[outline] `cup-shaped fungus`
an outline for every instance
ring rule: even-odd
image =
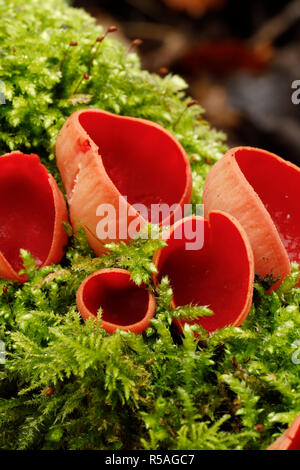
[[[200,317],[196,322],[208,331],[213,331],[229,325],[239,326],[247,316],[251,306],[254,274],[253,257],[252,251],[246,235],[240,224],[231,216],[220,211],[215,211],[210,213],[207,220],[199,216],[192,216],[179,221],[172,227],[166,239],[168,245],[154,254],[154,262],[159,273],[154,276],[154,281],[157,285],[164,276],[168,276],[173,292],[173,307],[188,305],[208,306],[213,312],[213,316]],[[177,325],[181,330],[185,322],[183,320],[174,320]]]
[[[75,111],[67,120],[61,130],[57,141],[56,150],[57,163],[65,186],[69,205],[71,222],[75,230],[80,225],[84,228],[88,241],[98,256],[105,251],[104,245],[113,241],[127,240],[134,237],[146,221],[167,225],[182,217],[182,208],[190,202],[192,189],[191,169],[185,151],[172,134],[156,123],[141,119],[115,115],[105,111],[93,109]]]
[[[27,155],[14,150],[14,152],[0,156],[0,278],[15,279],[21,282],[26,280],[26,276],[17,274],[24,267],[20,253],[20,249],[28,250],[35,259],[37,267],[58,263],[64,254],[64,248],[67,244],[67,236],[61,222],[68,220],[66,204],[63,196],[54,179],[40,162],[39,156],[32,154]]]
[[[248,235],[253,251],[255,264],[255,272],[263,277],[272,274],[274,278],[281,278],[273,287],[277,287],[283,278],[290,273],[290,261],[300,262],[300,212],[299,208],[300,194],[300,168],[267,151],[249,147],[238,147],[230,150],[212,167],[205,182],[203,199],[205,215],[212,210],[219,210],[228,212],[238,219]]]
[[[153,294],[146,289],[145,286],[137,286],[130,278],[130,272],[123,269],[112,268],[110,269],[103,269],[95,272],[84,280],[78,289],[76,298],[78,309],[82,317],[85,321],[88,319],[97,320],[99,309],[101,309],[101,326],[108,332],[112,334],[118,329],[136,333],[140,333],[150,326],[150,320],[154,316],[156,307],[156,302]]]

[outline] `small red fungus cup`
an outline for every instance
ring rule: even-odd
[[[27,279],[25,275],[19,276],[18,272],[23,268],[23,262],[20,256],[20,249],[28,250],[35,259],[38,268],[60,261],[64,253],[64,249],[67,244],[68,238],[61,222],[68,220],[67,209],[64,198],[53,177],[48,173],[46,168],[41,164],[38,156],[33,154],[24,154],[18,151],[0,156],[0,278],[13,279],[23,282]]]
[[[80,286],[77,292],[76,300],[78,309],[85,322],[89,318],[96,321],[98,312],[101,307],[102,311],[101,320],[100,324],[107,332],[111,334],[118,330],[130,331],[136,333],[140,333],[147,329],[150,325],[150,320],[154,316],[156,307],[155,296],[143,286],[137,286],[130,278],[130,272],[123,269],[104,269],[97,271],[85,279]]]
[[[299,208],[300,194],[300,168],[272,153],[260,149],[248,147],[238,147],[230,150],[211,169],[205,182],[203,199],[205,216],[212,210],[226,211],[235,217],[241,224],[245,230],[252,246],[255,264],[255,272],[263,277],[271,274],[281,279],[274,285],[275,289],[290,272],[290,261],[300,262],[300,212]]]
[[[156,252],[153,259],[158,271],[153,280],[157,286],[164,276],[168,276],[173,292],[172,307],[176,307],[190,304],[208,307],[215,313],[211,316],[202,317],[195,321],[179,320],[175,319],[174,322],[181,331],[185,323],[197,323],[210,332],[228,326],[239,326],[249,313],[252,301],[254,270],[252,251],[246,235],[242,227],[231,215],[217,211],[209,213],[208,221],[199,216],[191,216],[176,223],[172,228],[166,239],[167,246]],[[203,244],[194,250],[188,248],[196,239],[196,235]]]
[[[289,428],[273,443],[268,447],[268,450],[300,450],[300,414],[293,422]]]
[[[169,225],[183,217],[184,205],[190,203],[192,191],[192,180],[189,160],[183,148],[172,134],[156,123],[142,119],[116,115],[102,110],[92,109],[83,109],[74,113],[67,119],[58,136],[56,147],[57,164],[66,190],[70,213],[71,222],[75,230],[81,225],[84,229],[90,245],[98,256],[106,251],[104,245],[111,242],[126,241],[131,238],[130,226],[138,232],[146,221],[163,225]],[[171,208],[170,212],[166,217],[163,210],[167,206]],[[159,213],[158,206],[163,209]]]

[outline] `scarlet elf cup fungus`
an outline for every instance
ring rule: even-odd
[[[267,151],[249,147],[238,147],[230,150],[211,169],[205,182],[203,199],[205,214],[212,210],[221,210],[230,213],[241,223],[247,234],[253,249],[256,273],[262,276],[270,274],[281,279],[290,273],[290,261],[300,262],[300,212],[299,208],[300,194],[300,168]],[[280,281],[275,284],[276,288]]]
[[[145,286],[137,286],[130,278],[130,273],[122,269],[113,268],[111,269],[104,269],[97,271],[85,279],[78,289],[76,298],[78,309],[85,321],[89,318],[96,320],[99,308],[102,308],[101,325],[108,333],[114,333],[117,329],[140,333],[150,326],[150,320],[154,315],[156,306],[156,302],[153,294],[146,290]]]
[[[293,422],[289,428],[272,444],[268,448],[268,450],[300,450],[300,414]]]
[[[127,240],[131,238],[129,228],[130,224],[134,223],[136,227],[141,227],[147,219],[152,223],[171,224],[183,207],[190,202],[192,190],[191,170],[187,156],[183,148],[169,132],[156,123],[141,119],[116,115],[102,110],[87,109],[78,111],[70,116],[61,130],[56,145],[57,164],[65,186],[70,210],[70,219],[75,230],[80,224],[84,227],[88,241],[98,256],[105,251],[104,245],[112,241]],[[115,220],[115,233],[103,234],[98,225],[106,210],[106,204],[115,211],[110,218]],[[153,216],[150,207],[164,205],[173,206],[170,216],[165,219]],[[146,213],[141,213],[138,204],[146,208]],[[108,216],[106,223],[111,221]]]
[[[253,254],[245,232],[239,223],[231,216],[220,211],[215,211],[210,213],[207,220],[199,216],[192,216],[179,221],[172,227],[166,240],[168,245],[157,252],[153,259],[159,273],[154,275],[154,281],[157,285],[164,276],[168,276],[173,292],[173,307],[181,306],[189,304],[198,305],[206,305],[215,313],[211,316],[203,317],[196,321],[204,328],[210,332],[228,325],[239,326],[247,316],[251,307],[254,273]],[[174,321],[181,330],[186,321],[180,320]],[[198,241],[201,233],[202,244],[197,243],[192,249],[197,237]]]
[[[15,279],[19,281],[26,281],[26,276],[17,274],[24,267],[20,255],[20,249],[27,249],[35,259],[38,267],[58,263],[64,254],[63,250],[67,243],[67,236],[61,222],[68,221],[66,203],[53,177],[48,173],[46,168],[41,164],[38,156],[33,154],[27,155],[17,151],[0,156],[0,272],[0,278]]]

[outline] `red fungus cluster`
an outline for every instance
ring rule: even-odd
[[[190,202],[192,189],[191,169],[185,151],[170,133],[157,124],[140,119],[114,115],[105,111],[88,109],[75,112],[65,123],[58,138],[56,149],[57,163],[66,189],[70,212],[71,223],[75,229],[83,225],[88,241],[98,256],[105,251],[105,244],[112,241],[121,241],[118,237],[102,239],[97,232],[98,216],[97,208],[107,202],[114,207],[117,224],[122,218],[121,212],[125,213],[128,226],[133,219],[137,219],[141,227],[148,220],[162,225],[171,224],[178,218],[177,211]],[[202,218],[182,219],[176,223],[168,241],[168,246],[155,255],[155,261],[160,275],[168,274],[174,293],[174,306],[190,303],[197,305],[209,304],[214,311],[213,317],[199,321],[209,332],[229,324],[239,325],[248,314],[251,304],[254,273],[252,252],[243,228],[228,213],[211,213],[208,221]],[[96,317],[96,312],[104,303],[103,297],[97,294],[102,288],[104,273],[96,273],[84,281],[77,297],[77,305],[83,317]],[[182,226],[186,227],[189,223],[196,224],[194,231],[203,230],[205,234],[205,245],[191,251],[185,248],[187,241],[183,236],[179,241],[173,239],[174,233]],[[103,308],[102,326],[111,332],[112,328],[108,323],[114,324],[114,329],[119,328],[137,331],[123,309],[124,321],[119,318],[120,306],[116,305],[114,309]],[[153,204],[165,204],[176,207],[167,220],[152,220],[150,210],[147,218],[143,217],[134,207],[137,203],[149,207]],[[117,269],[114,275],[116,279],[121,276]],[[88,297],[94,298],[93,309]],[[130,234],[126,231],[125,239],[129,240]],[[147,309],[139,309],[146,314]],[[115,297],[122,295],[120,290]]]
[[[164,276],[168,276],[173,292],[173,307],[185,305],[208,305],[213,311],[213,315],[196,321],[210,332],[228,325],[239,326],[251,308],[254,273],[264,276],[272,273],[278,280],[275,288],[290,271],[290,261],[300,261],[300,214],[298,208],[300,193],[300,169],[269,152],[248,147],[233,148],[211,169],[204,186],[205,218],[194,216],[184,219],[184,206],[190,202],[192,190],[191,170],[186,153],[177,140],[161,126],[147,120],[115,115],[102,110],[86,109],[73,113],[64,125],[58,137],[56,150],[57,162],[66,190],[72,224],[75,230],[81,225],[85,230],[88,241],[98,256],[106,251],[105,243],[122,240],[118,232],[114,237],[102,238],[97,234],[98,207],[109,203],[115,210],[116,223],[120,224],[125,213],[125,242],[131,238],[128,228],[131,221],[136,219],[139,229],[148,221],[171,226],[166,237],[167,245],[153,256],[158,273],[152,279],[157,285]],[[15,152],[0,157],[0,227],[0,273],[2,277],[24,281],[27,277],[18,274],[22,267],[21,248],[31,251],[39,267],[60,261],[67,238],[61,223],[67,220],[66,204],[55,181],[36,156]],[[95,273],[84,281],[78,292],[77,303],[83,318],[96,317],[99,308],[103,307],[102,324],[111,333],[117,328],[139,332],[147,327],[155,309],[153,299],[144,286],[134,289],[129,273],[117,269]],[[150,207],[154,204],[175,207],[167,219],[154,220]],[[203,232],[202,244],[193,250],[186,247],[193,241],[185,232],[189,227],[194,236]],[[111,300],[125,297],[121,309],[118,301],[108,301],[113,285],[115,290]],[[143,204],[150,211],[142,215],[135,206]],[[185,321],[177,321],[177,325],[181,330]],[[119,317],[118,311],[123,311],[124,318]],[[140,301],[143,295],[149,304]]]
[[[192,188],[191,170],[185,150],[168,131],[155,123],[141,119],[115,115],[102,110],[85,109],[73,113],[64,125],[58,137],[56,149],[57,162],[66,190],[71,222],[75,230],[82,225],[91,246],[98,256],[106,251],[105,244],[123,239],[117,234],[109,238],[101,238],[97,233],[97,208],[102,204],[110,204],[114,207],[117,224],[122,224],[122,215],[126,214],[125,241],[130,240],[129,223],[135,219],[140,229],[147,221],[172,226],[163,232],[167,245],[155,253],[153,261],[157,269],[152,281],[157,286],[164,276],[168,276],[173,292],[172,307],[187,305],[208,305],[214,314],[196,321],[209,332],[229,325],[239,326],[249,313],[252,301],[254,272],[263,277],[271,274],[279,279],[273,288],[277,287],[290,272],[290,261],[300,262],[300,168],[266,151],[248,147],[241,147],[230,150],[212,168],[205,182],[204,191],[205,218],[197,216],[184,217],[184,205],[191,202]],[[38,268],[61,261],[68,238],[61,223],[68,220],[66,203],[55,181],[36,155],[27,155],[17,151],[0,156],[0,277],[25,282],[27,277],[19,273],[23,266],[20,249],[28,250],[35,259]],[[118,329],[140,333],[148,327],[155,313],[156,303],[154,295],[143,285],[137,287],[130,278],[130,272],[122,269],[104,269],[94,273],[83,281],[77,292],[77,306],[84,320],[95,320],[101,311],[101,326],[110,334]],[[269,449],[300,449],[299,416],[287,431]],[[150,207],[154,204],[175,207],[167,218],[154,219]],[[114,26],[95,42],[96,52],[107,34],[116,30]],[[148,213],[142,215],[136,207],[137,203],[146,206]],[[62,69],[70,48],[78,44],[71,42],[61,63]],[[202,238],[196,248],[186,248],[195,242],[200,233]],[[188,320],[175,321],[180,331]],[[83,79],[90,78],[87,72]]]
[[[147,221],[164,225],[174,224],[167,239],[168,246],[155,254],[154,260],[159,274],[153,278],[158,283],[163,275],[168,275],[174,293],[173,306],[190,304],[211,306],[214,314],[208,318],[203,318],[198,322],[210,332],[227,325],[240,325],[250,310],[252,296],[254,273],[264,276],[271,273],[279,279],[274,289],[290,271],[290,260],[300,261],[300,216],[296,209],[300,191],[299,178],[299,168],[266,151],[245,147],[231,150],[212,168],[205,183],[204,192],[205,218],[178,219],[177,211],[191,201],[191,170],[185,151],[169,132],[158,125],[145,120],[115,115],[102,110],[84,109],[74,113],[66,122],[59,135],[56,148],[57,162],[67,193],[71,222],[75,230],[81,225],[85,230],[88,241],[98,256],[105,251],[105,243],[121,240],[118,229],[113,237],[108,236],[101,238],[97,232],[98,216],[97,208],[107,202],[114,207],[117,224],[121,224],[125,213],[127,222],[124,240],[130,239],[128,228],[132,220],[137,220],[140,229]],[[189,224],[194,224],[205,233],[203,246],[195,250],[186,249],[187,240],[183,237],[178,240],[175,234]],[[136,207],[138,203],[149,207],[154,204],[165,204],[177,207],[168,219],[152,220],[150,212],[143,216]],[[184,322],[176,322],[181,329]]]

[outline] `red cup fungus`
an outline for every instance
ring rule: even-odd
[[[146,289],[145,286],[137,286],[130,278],[130,272],[123,269],[112,268],[110,269],[103,269],[95,272],[84,280],[77,291],[77,307],[82,317],[85,321],[89,318],[96,320],[98,311],[102,307],[101,325],[107,332],[112,334],[118,329],[137,333],[141,333],[150,326],[150,320],[154,316],[156,307],[156,302],[153,294]]]
[[[272,273],[275,278],[280,278],[273,288],[278,286],[283,278],[290,273],[290,261],[300,262],[300,212],[299,208],[300,194],[300,169],[295,165],[267,151],[249,147],[238,147],[230,150],[211,169],[205,182],[203,199],[205,215],[214,210],[220,210],[230,213],[241,223],[247,234],[253,250],[255,265],[255,272],[263,277]]]
[[[57,141],[56,150],[57,163],[65,186],[69,205],[71,222],[75,230],[80,225],[84,228],[88,241],[98,256],[105,251],[104,245],[109,242],[129,239],[128,227],[132,221],[141,227],[146,219],[153,223],[172,224],[185,204],[190,204],[192,189],[191,169],[185,151],[173,135],[156,123],[141,119],[116,115],[102,110],[92,109],[83,109],[72,114],[67,120],[61,130]],[[100,220],[99,207],[108,204],[114,207],[115,213],[116,229],[112,236],[101,235],[97,229]],[[167,219],[153,217],[150,208],[154,204],[177,205]],[[147,211],[142,214],[134,205],[143,204]]]
[[[155,285],[159,283],[164,276],[168,276],[173,292],[173,307],[181,306],[190,304],[202,306],[206,305],[215,313],[211,316],[202,317],[196,322],[210,332],[228,325],[239,326],[247,316],[251,307],[253,287],[254,267],[252,251],[246,235],[240,224],[231,216],[220,211],[215,211],[210,213],[207,221],[199,216],[192,216],[177,222],[171,229],[166,239],[167,246],[157,251],[154,256],[154,262],[159,273],[154,276]],[[196,249],[188,249],[186,243],[193,243],[201,233],[203,246]],[[175,320],[176,325],[182,330],[185,320]]]
[[[46,168],[41,164],[38,156],[33,154],[24,154],[18,151],[0,156],[0,278],[15,279],[22,282],[27,279],[25,275],[17,275],[24,266],[20,255],[20,249],[27,249],[35,259],[38,267],[58,263],[64,254],[64,248],[67,244],[67,236],[61,221],[68,221],[66,203],[53,177],[48,173]]]

